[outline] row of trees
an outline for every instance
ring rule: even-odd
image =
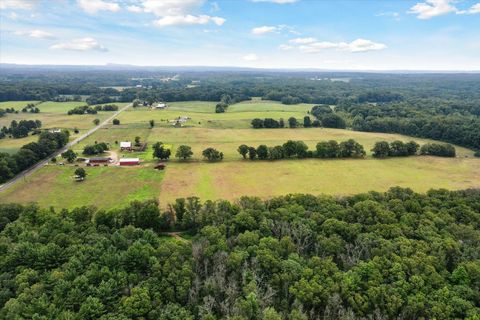
[[[153,157],[162,160],[167,160],[171,157],[171,152],[170,148],[166,147],[162,142],[158,142],[153,145]],[[224,154],[214,148],[209,147],[202,151],[202,156],[207,160],[212,162],[219,161],[223,160]],[[181,160],[188,160],[193,156],[193,152],[190,146],[186,145],[181,145],[176,149],[175,157]]]
[[[39,161],[46,158],[67,144],[69,137],[69,131],[63,131],[59,133],[52,133],[44,130],[39,136],[38,142],[31,142],[21,147],[19,151],[12,155],[5,153],[0,153],[0,182],[5,182],[12,178],[17,174],[33,165]]]
[[[9,127],[4,126],[0,131],[0,139],[10,135],[14,138],[20,138],[27,137],[30,132],[39,133],[39,129],[40,129],[43,123],[39,120],[21,120],[17,122],[16,120],[12,120]]]
[[[308,146],[302,141],[296,141],[290,140],[281,145],[270,147],[266,145],[261,145],[256,148],[243,144],[238,147],[237,151],[242,155],[243,159],[248,159],[253,160],[257,159],[262,160],[277,160],[289,158],[361,158],[365,156],[364,147],[354,140],[350,139],[339,143],[333,140],[329,141],[324,141],[317,143],[315,152],[308,150]]]
[[[373,152],[372,156],[378,158],[393,157],[401,157],[415,155],[420,147],[419,144],[414,141],[410,141],[406,143],[398,140],[390,143],[386,141],[377,141],[371,151]]]
[[[79,114],[79,115],[88,114],[96,114],[99,112],[96,109],[87,105],[85,106],[79,106],[72,109],[67,112],[68,115]]]
[[[114,104],[108,104],[104,105],[97,105],[92,107],[90,106],[79,106],[72,109],[68,111],[68,115],[77,114],[96,114],[100,111],[118,111],[118,106]]]
[[[425,144],[420,148],[419,144],[414,141],[412,141],[405,143],[401,141],[394,141],[390,143],[386,141],[380,141],[376,142],[372,150],[373,156],[378,158],[393,157],[399,157],[415,155],[417,154],[418,150],[420,150],[420,155],[427,155],[445,157],[456,157],[456,152],[455,147],[449,144],[435,143],[429,143]]]
[[[345,197],[290,195],[265,200],[243,197],[237,201],[201,201],[197,198],[178,199],[163,212],[156,201],[134,202],[124,208],[98,210],[90,206],[66,210],[42,209],[35,205],[0,204],[0,273],[0,318],[57,319],[229,319],[244,320],[429,319],[477,319],[480,312],[480,262],[478,258],[478,244],[480,237],[480,191],[459,191],[433,190],[420,195],[408,189],[393,188],[384,193],[373,192]],[[183,239],[166,238],[162,231],[188,231]]]

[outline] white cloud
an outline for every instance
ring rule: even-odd
[[[99,11],[107,11],[116,12],[120,10],[120,7],[118,3],[105,1],[101,0],[77,0],[77,3],[83,10],[89,14],[95,14]]]
[[[390,17],[398,21],[399,19],[400,21],[400,14],[397,12],[381,12],[377,14],[376,15],[376,16],[381,17]]]
[[[30,0],[0,0],[0,9],[17,9],[28,10],[33,8],[34,2]]]
[[[267,2],[279,4],[286,4],[298,2],[300,0],[250,0],[253,2]]]
[[[412,14],[417,14],[417,18],[422,19],[429,19],[434,17],[439,16],[458,11],[456,7],[451,4],[454,1],[450,0],[426,0],[425,2],[421,2],[414,5],[408,12]]]
[[[316,39],[311,37],[306,37],[308,38],[298,38],[292,39],[288,42],[295,44],[306,44],[313,43],[317,41]]]
[[[279,31],[279,27],[275,26],[262,26],[260,27],[252,28],[251,33],[255,35],[260,35],[275,32]]]
[[[140,13],[144,10],[140,7],[135,5],[130,5],[132,6],[127,6],[127,10],[134,13]]]
[[[87,51],[91,50],[100,51],[108,51],[108,49],[98,43],[95,39],[90,37],[86,37],[86,38],[75,39],[70,42],[62,43],[55,44],[50,47],[52,49],[69,50],[74,51]]]
[[[286,51],[294,49],[295,47],[289,45],[283,44],[282,44],[278,47],[281,51],[282,50]]]
[[[351,52],[362,52],[387,49],[386,48],[388,47],[384,44],[382,43],[377,43],[370,40],[364,39],[357,39],[347,44],[347,47],[339,49],[344,49]]]
[[[161,17],[152,23],[158,27],[196,25],[204,25],[210,23],[220,26],[223,25],[226,20],[220,17],[201,14],[199,15],[191,13],[197,10],[204,4],[205,0],[140,0],[139,4],[143,7],[135,6],[131,6],[126,9],[132,12],[145,12],[154,14],[155,16]],[[211,3],[213,11],[219,10],[219,6],[216,2]]]
[[[194,15],[180,15],[176,16],[165,16],[155,21],[154,24],[159,27],[175,26],[182,25],[204,25],[209,23],[213,23],[219,26],[223,25],[226,20],[220,17],[214,17],[206,15],[192,16]]]
[[[30,38],[45,39],[54,39],[55,37],[50,33],[45,31],[39,30],[32,30],[30,31],[19,31],[15,32],[16,35],[25,36],[32,37]]]
[[[480,3],[477,3],[475,4],[467,10],[460,10],[455,13],[459,14],[476,14],[480,13]]]
[[[256,61],[260,58],[255,54],[252,53],[248,54],[242,57],[243,60],[248,61]]]
[[[351,42],[340,42],[318,41],[314,38],[297,38],[290,40],[290,43],[298,45],[299,46],[295,47],[290,45],[281,45],[278,49],[285,50],[289,50],[297,48],[302,52],[307,53],[318,53],[324,50],[331,49],[342,51],[346,51],[354,53],[385,49],[387,46],[382,43],[377,43],[370,40],[364,39],[357,39]]]
[[[141,2],[145,12],[149,12],[161,17],[168,16],[178,16],[185,15],[189,13],[194,9],[202,6],[205,0],[142,0]]]

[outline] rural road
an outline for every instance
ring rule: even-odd
[[[0,185],[0,192],[4,191],[13,185],[20,180],[24,179],[48,163],[50,159],[59,155],[67,150],[71,147],[77,144],[95,132],[99,129],[107,124],[111,121],[121,113],[131,106],[133,105],[131,103],[117,111],[111,116],[105,120],[97,126],[91,129],[74,140],[68,143],[61,149],[60,149],[50,156],[43,160],[42,160],[31,167],[18,174],[13,178],[9,181],[2,185]]]

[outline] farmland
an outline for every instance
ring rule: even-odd
[[[457,158],[451,159],[419,156],[379,160],[372,158],[370,150],[376,141],[412,140],[412,138],[394,134],[360,132],[347,130],[319,128],[273,129],[250,129],[251,118],[288,118],[293,116],[301,120],[312,106],[304,104],[288,106],[276,102],[255,100],[231,105],[226,113],[215,114],[215,102],[185,102],[171,103],[167,110],[153,110],[143,107],[129,109],[119,115],[120,125],[107,125],[73,148],[80,154],[85,145],[101,142],[109,143],[113,151],[124,157],[141,157],[143,166],[132,168],[104,167],[87,169],[87,179],[80,184],[72,179],[73,167],[47,166],[9,190],[0,194],[0,202],[37,202],[41,205],[72,208],[83,204],[104,207],[120,206],[130,201],[157,198],[163,207],[180,197],[197,196],[203,199],[235,199],[244,195],[252,195],[267,198],[288,193],[351,194],[372,190],[383,191],[393,186],[409,187],[417,191],[424,192],[431,188],[459,189],[480,187],[480,171],[479,160],[472,157],[473,151],[457,146]],[[332,160],[309,159],[299,160],[284,160],[275,162],[242,160],[236,149],[241,143],[256,147],[262,143],[271,146],[283,144],[286,140],[303,140],[312,151],[318,141],[331,140],[343,141],[351,138],[355,139],[364,146],[367,153],[366,159]],[[172,147],[172,156],[164,172],[154,170],[151,145],[159,140]],[[150,145],[147,151],[139,153],[120,152],[118,142],[123,141],[133,141],[136,136]],[[214,147],[224,153],[224,161],[217,163],[202,162],[201,151],[208,147]],[[183,144],[191,146],[194,153],[192,160],[184,163],[173,159],[176,148]],[[184,128],[175,128],[167,121],[180,116],[190,117]],[[90,122],[82,115],[83,122],[67,124],[88,128]],[[48,102],[51,117],[63,117],[63,112],[56,114]],[[432,140],[414,138],[420,145]],[[0,145],[5,148],[14,148],[6,143],[8,139]],[[151,129],[148,122],[153,119],[156,124]],[[68,197],[63,197],[62,190],[68,190]],[[76,119],[65,115],[66,119]],[[39,194],[33,190],[43,190]]]
[[[70,130],[72,140],[94,126],[93,119],[105,120],[112,113],[106,112],[98,112],[98,114],[72,115],[67,115],[68,110],[75,108],[75,107],[85,105],[85,102],[59,102],[17,101],[14,102],[0,102],[0,108],[14,108],[19,113],[9,113],[0,118],[0,128],[4,126],[9,126],[12,120],[40,120],[42,123],[42,129],[48,129],[57,128]],[[0,139],[0,152],[4,152],[13,153],[26,143],[36,140],[36,137],[29,136],[24,138],[16,139],[7,138],[5,139]],[[21,112],[21,109],[29,103],[34,103],[40,109],[40,113]],[[125,105],[125,102],[116,104],[120,107]],[[79,133],[75,134],[73,130],[78,129]]]

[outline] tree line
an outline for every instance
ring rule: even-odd
[[[102,105],[104,106],[98,105],[93,107],[86,105],[88,106],[79,106],[72,109],[67,112],[68,115],[77,114],[96,114],[100,111],[118,111],[118,106],[114,104],[108,104],[106,105]]]
[[[243,159],[276,160],[292,158],[363,158],[366,154],[364,147],[353,139],[350,139],[339,143],[335,140],[325,141],[317,143],[315,151],[308,150],[308,146],[302,141],[297,141],[289,140],[282,145],[270,147],[266,145],[260,145],[257,148],[243,144],[238,147],[237,151],[242,155]]]
[[[41,132],[37,142],[31,142],[21,147],[16,153],[11,155],[7,153],[0,153],[0,182],[5,182],[12,178],[17,174],[30,167],[39,161],[46,158],[67,144],[69,139],[69,132],[65,130],[58,133],[54,133],[46,131]]]
[[[82,207],[69,210],[42,209],[36,205],[0,204],[0,244],[0,318],[57,319],[213,319],[257,320],[415,319],[477,319],[480,312],[480,265],[478,248],[480,239],[480,192],[476,190],[455,191],[433,190],[423,194],[396,187],[384,193],[374,192],[342,197],[303,195],[280,196],[264,201],[254,197],[243,197],[234,202],[222,200],[201,202],[197,197],[179,199],[162,211],[156,201],[134,202],[123,208],[97,210],[93,207]],[[184,239],[166,238],[164,231],[176,231]]]
[[[162,160],[168,160],[171,155],[171,150],[161,142],[158,142],[153,145],[153,157]],[[210,162],[214,162],[223,160],[224,154],[216,149],[211,147],[208,147],[202,151],[203,158]],[[181,145],[176,149],[175,157],[179,159],[184,161],[192,158],[193,154],[191,147],[187,145]]]

